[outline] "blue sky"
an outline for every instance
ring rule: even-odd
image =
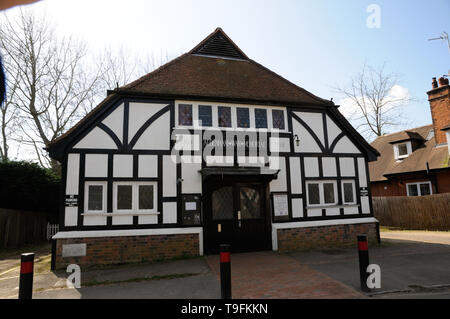
[[[201,1],[76,0],[45,0],[29,7],[34,10],[47,12],[57,23],[59,32],[74,35],[87,41],[92,49],[100,50],[105,46],[117,47],[123,46],[141,53],[159,53],[167,52],[172,58],[191,49],[219,25],[248,56],[298,85],[323,98],[333,98],[339,104],[340,98],[333,87],[346,85],[351,77],[361,70],[364,63],[375,66],[386,63],[387,70],[401,75],[400,85],[405,88],[414,99],[404,110],[408,115],[409,127],[431,124],[431,118],[426,93],[431,87],[431,78],[448,73],[450,66],[450,54],[446,44],[441,41],[427,41],[427,39],[438,36],[444,31],[450,32],[450,0],[420,1],[407,0],[387,1],[365,1],[361,0],[331,1]],[[370,4],[377,4],[381,10],[381,28],[368,28],[366,23],[369,13],[365,11]]]

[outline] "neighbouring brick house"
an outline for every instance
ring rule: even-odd
[[[268,249],[286,251],[315,246],[322,247],[354,243],[357,234],[366,232],[373,241],[377,236],[377,221],[373,216],[367,164],[379,155],[355,130],[340,113],[334,103],[316,96],[290,82],[247,57],[219,27],[193,49],[132,83],[108,92],[106,99],[75,126],[49,146],[49,156],[62,162],[64,202],[61,207],[60,230],[53,238],[57,240],[56,263],[59,268],[73,262],[83,266],[159,259],[217,252],[220,243],[230,243],[233,251],[247,251]]]
[[[432,89],[427,93],[431,111],[433,124],[406,130],[378,137],[371,145],[379,151],[381,155],[378,160],[369,163],[371,187],[373,196],[420,196],[439,193],[450,193],[450,187],[450,88],[448,79],[441,77],[438,82],[433,78]]]

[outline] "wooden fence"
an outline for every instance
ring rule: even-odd
[[[381,226],[399,227],[403,229],[420,230],[437,230],[450,231],[450,193],[445,194],[440,194],[416,197],[399,196],[387,197],[373,197],[373,203],[374,215],[379,221]]]
[[[47,224],[50,219],[50,215],[46,213],[6,209],[0,209],[0,249],[3,248],[19,247],[25,245],[38,243],[47,240]]]

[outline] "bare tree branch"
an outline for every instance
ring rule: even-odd
[[[392,73],[387,73],[385,64],[376,69],[364,64],[362,70],[350,80],[350,84],[347,88],[337,87],[336,91],[343,96],[348,104],[354,106],[347,117],[355,126],[358,131],[364,136],[369,139],[375,136],[380,136],[388,132],[390,128],[403,124],[405,118],[402,111],[405,104],[411,100],[408,94],[399,96],[395,96],[394,89],[399,87],[398,82],[398,76]]]

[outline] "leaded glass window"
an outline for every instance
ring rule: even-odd
[[[331,204],[335,203],[335,202],[334,183],[325,183],[323,184],[324,194],[324,200],[325,204]]]
[[[199,120],[201,121],[201,125],[204,126],[212,126],[212,110],[211,106],[207,105],[199,105]]]
[[[132,193],[132,185],[118,185],[117,188],[117,209],[120,210],[131,210],[132,208],[132,198],[133,200]]]
[[[283,110],[272,110],[272,116],[273,128],[281,129],[285,129],[284,112]]]
[[[154,208],[154,186],[152,185],[139,185],[139,210],[150,210]]]
[[[240,187],[240,203],[241,219],[253,219],[261,217],[260,202],[260,194],[258,190],[253,188],[245,187]]]
[[[267,128],[267,110],[265,109],[255,109],[255,124],[256,128]]]
[[[232,187],[230,186],[228,187],[223,187],[219,189],[214,191],[212,195],[212,214],[213,220],[228,220],[233,219],[233,194]]]
[[[218,122],[220,127],[231,127],[231,108],[229,107],[219,106],[218,109]]]
[[[102,211],[103,209],[103,186],[101,185],[89,185],[88,190],[88,210],[91,211]]]
[[[308,204],[313,205],[320,204],[319,183],[311,183],[307,185],[308,187]]]
[[[184,104],[180,104],[178,108],[178,111],[179,125],[190,126],[192,126],[192,105]]]
[[[354,196],[353,183],[345,182],[343,184],[344,199],[344,203],[354,203]]]
[[[241,128],[249,128],[250,126],[249,113],[249,109],[247,108],[238,108],[236,109],[237,113],[237,126]]]

